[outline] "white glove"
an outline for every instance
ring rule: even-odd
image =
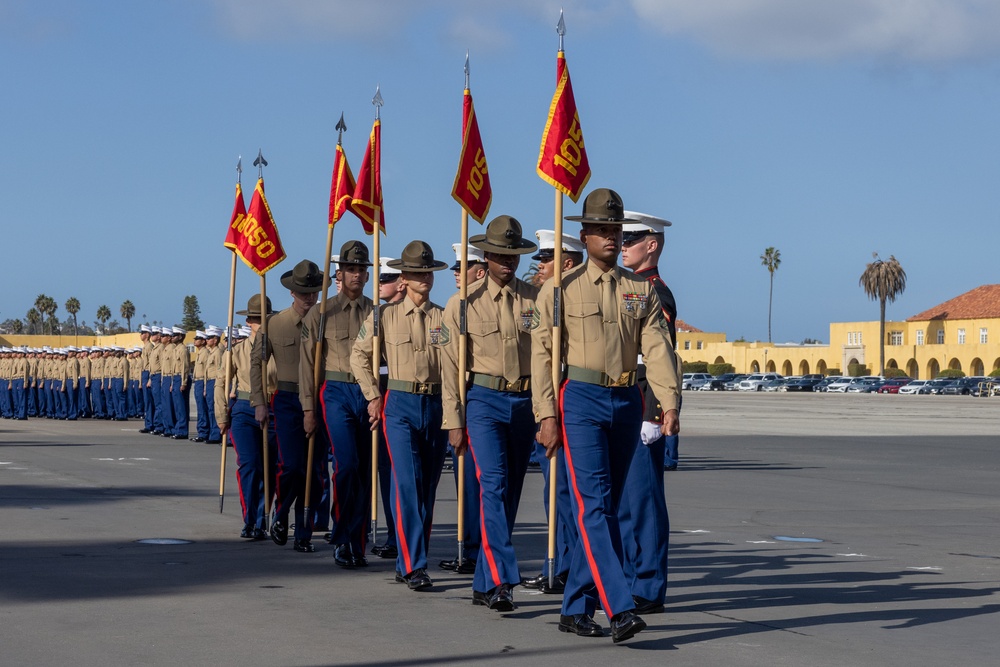
[[[642,444],[647,446],[662,437],[661,426],[660,424],[653,422],[643,422],[640,433],[640,437]]]

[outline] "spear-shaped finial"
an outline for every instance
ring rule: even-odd
[[[335,127],[336,130],[338,130],[338,145],[341,145],[342,134],[347,130],[347,127],[344,118],[343,111],[342,113],[340,119]]]
[[[263,157],[261,148],[259,149],[258,156],[254,161],[252,165],[258,167],[258,179],[262,178],[262,173],[263,167],[268,165],[267,161]]]
[[[242,158],[240,154],[238,157],[238,162],[236,168],[238,176],[238,183],[241,183],[242,165]]]
[[[467,50],[466,58],[464,67],[465,81],[465,89],[468,90],[470,85],[470,74],[469,55],[469,51]]]
[[[381,86],[377,85],[376,93],[372,100],[372,104],[376,107],[376,120],[380,120],[380,109],[384,102],[382,97],[380,93],[380,87]]]
[[[559,36],[559,50],[560,52],[564,51],[564,37],[566,32],[563,9],[560,9],[560,17],[556,29],[557,33]]]

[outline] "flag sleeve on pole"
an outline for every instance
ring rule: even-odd
[[[362,225],[366,234],[372,235],[377,225],[383,235],[385,232],[385,223],[382,196],[382,190],[380,172],[380,120],[376,120],[373,125],[364,160],[360,168],[352,199],[349,205],[352,211],[361,219]]]
[[[234,250],[249,267],[262,276],[286,257],[268,204],[265,197],[263,180],[259,179],[257,183],[250,206],[245,215],[237,215],[242,199],[238,185],[237,200],[237,209],[234,213],[225,245]]]
[[[233,210],[224,243],[225,247],[229,248],[236,252],[239,240],[239,233],[237,230],[243,223],[246,216],[246,207],[241,185],[238,181],[236,188],[236,197]]]
[[[462,148],[457,172],[453,186],[452,196],[471,216],[481,224],[484,222],[492,201],[492,192],[486,159],[473,103],[471,92],[467,88],[464,93]]]
[[[330,195],[328,225],[333,227],[350,205],[356,186],[355,180],[342,147],[338,142],[335,158]]]
[[[576,202],[580,196],[589,179],[591,174],[578,114],[564,53],[560,50],[557,60],[557,87],[551,103],[547,121],[541,143],[537,171],[541,178]]]

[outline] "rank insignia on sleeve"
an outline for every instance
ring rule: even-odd
[[[520,313],[521,328],[527,330],[537,328],[539,317],[535,308],[531,307],[526,310],[522,310]]]
[[[359,339],[363,339],[365,337],[366,333],[366,325],[362,324],[360,328],[358,333],[358,337]]]
[[[540,324],[540,311],[536,308],[531,308],[531,320],[528,326],[529,330],[534,330],[538,328]]]
[[[628,312],[635,312],[637,308],[641,311],[646,309],[648,295],[634,292],[631,292],[622,294],[622,298],[624,309]]]
[[[302,327],[301,328],[301,338],[305,340],[309,338],[309,330],[308,326],[303,323]]]
[[[450,341],[450,329],[446,325],[442,324],[440,328],[439,339],[439,345],[447,345]]]

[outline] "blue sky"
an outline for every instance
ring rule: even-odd
[[[877,319],[878,309],[857,285],[872,251],[899,259],[908,274],[907,290],[887,312],[900,320],[996,278],[992,250],[1000,244],[995,184],[1000,176],[1000,5],[982,0],[848,0],[822,4],[798,0],[466,1],[175,0],[157,3],[0,0],[0,125],[3,138],[0,177],[5,245],[0,318],[23,317],[41,291],[63,304],[72,295],[82,302],[81,320],[92,322],[98,305],[132,300],[146,320],[180,321],[184,295],[197,294],[205,321],[225,323],[230,254],[222,245],[233,199],[236,158],[244,155],[244,189],[251,192],[257,174],[249,164],[260,147],[270,164],[264,174],[268,197],[289,258],[269,274],[269,292],[278,307],[288,304],[277,278],[301,258],[322,259],[336,121],[346,114],[345,149],[356,172],[373,119],[372,97],[378,84],[383,94],[383,182],[388,232],[382,254],[396,256],[409,240],[423,238],[448,262],[459,235],[460,210],[449,195],[459,154],[464,55],[471,51],[471,81],[495,194],[490,215],[513,214],[527,230],[553,227],[553,191],[535,174],[538,147],[554,85],[559,6],[566,10],[566,51],[593,173],[589,188],[612,187],[632,209],[672,219],[661,269],[677,298],[681,318],[701,329],[766,341],[769,277],[759,258],[767,246],[777,246],[783,259],[774,281],[773,340],[828,339],[828,322]],[[255,275],[241,264],[236,287],[239,307],[259,286]],[[364,234],[350,216],[335,228],[334,247]],[[442,305],[454,289],[451,274],[440,274],[433,298]],[[567,216],[582,206],[565,200]]]

